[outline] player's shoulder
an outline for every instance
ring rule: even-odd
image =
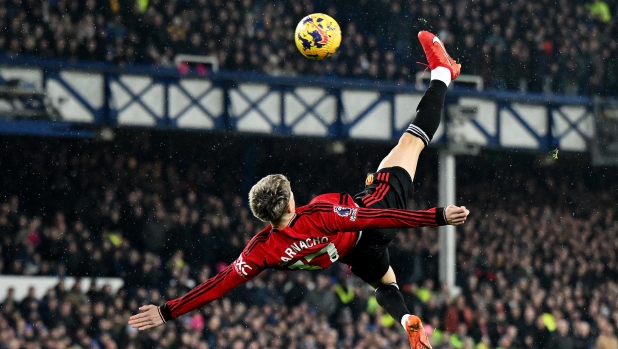
[[[350,195],[344,192],[340,193],[328,193],[317,196],[311,200],[309,204],[297,208],[296,211],[297,215],[310,215],[316,213],[331,212],[339,206],[347,206],[356,207],[358,206]]]
[[[296,214],[290,223],[290,227],[294,227],[298,221],[303,221],[308,223],[306,224],[313,224],[315,214],[316,215],[328,215],[334,213],[341,214],[343,210],[350,210],[354,207],[359,207],[348,193],[329,193],[327,194],[323,194],[316,197],[308,204],[296,209]]]
[[[350,195],[344,192],[340,193],[328,193],[317,196],[310,201],[310,203],[297,209],[297,213],[305,213],[311,211],[316,211],[316,207],[318,209],[322,208],[323,209],[328,208],[330,211],[334,205],[338,205],[347,206],[351,205],[354,206],[356,205]]]
[[[317,203],[328,203],[336,205],[346,205],[353,204],[353,200],[351,196],[344,192],[339,193],[327,193],[317,196],[310,201],[310,204]]]
[[[272,234],[272,227],[269,223],[268,225],[255,235],[248,243],[243,251],[244,255],[249,255],[252,251],[263,244],[269,240]]]

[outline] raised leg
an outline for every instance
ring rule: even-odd
[[[401,137],[398,143],[382,161],[378,169],[398,166],[404,168],[413,180],[418,162],[419,156],[421,152],[431,140],[440,123],[447,87],[446,83],[437,79],[431,81],[430,86],[421,100],[417,108],[416,115],[413,121]]]
[[[425,143],[418,137],[406,132],[400,138],[398,143],[381,162],[378,168],[378,171],[383,168],[398,166],[404,168],[410,176],[413,181],[419,157],[421,152],[425,147]]]
[[[397,166],[404,168],[413,181],[420,153],[430,142],[439,125],[447,88],[451,81],[457,78],[460,73],[461,66],[448,55],[441,40],[432,33],[425,31],[420,31],[418,37],[428,61],[431,72],[431,81],[428,89],[418,105],[415,118],[392,151],[384,158],[378,169]]]

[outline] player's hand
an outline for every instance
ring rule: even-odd
[[[458,207],[454,205],[450,205],[445,208],[445,216],[448,224],[456,226],[464,223],[469,213],[465,206]]]
[[[151,305],[147,305],[139,308],[140,312],[141,313],[131,316],[129,320],[129,324],[134,328],[136,328],[141,331],[156,327],[164,323],[162,319],[157,306]]]

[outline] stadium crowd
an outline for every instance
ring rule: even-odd
[[[59,0],[1,0],[0,19],[4,29],[0,36],[0,52],[10,56],[17,55],[103,61],[122,66],[137,64],[171,66],[175,56],[182,53],[214,56],[225,70],[257,71],[277,75],[305,74],[390,80],[402,83],[414,81],[416,72],[425,68],[414,62],[425,60],[415,37],[420,28],[437,31],[453,56],[462,62],[464,74],[482,75],[486,87],[503,90],[590,95],[615,95],[618,90],[618,8],[615,0],[590,0],[586,2],[571,0],[510,1],[476,0],[428,2],[420,0],[342,1],[305,0],[292,2],[257,0],[93,0],[78,1]],[[342,27],[343,39],[339,53],[326,61],[318,63],[307,60],[298,53],[293,42],[293,32],[298,21],[305,15],[317,11],[322,11],[338,19]]]
[[[328,145],[309,140],[230,139],[230,135],[204,138],[194,135],[138,135],[134,132],[111,143],[76,141],[4,138],[0,144],[0,177],[4,184],[0,189],[0,274],[29,275],[115,276],[124,278],[124,287],[114,294],[109,287],[91,288],[86,294],[60,283],[39,300],[32,293],[18,301],[10,292],[0,304],[0,348],[409,348],[399,326],[378,307],[371,290],[339,263],[323,272],[266,272],[211,305],[151,331],[140,333],[127,327],[127,319],[142,305],[176,297],[208,278],[237,257],[245,243],[264,225],[247,211],[244,189],[258,177],[276,170],[290,176],[298,202],[305,202],[318,193],[343,190],[357,192],[366,172],[372,170],[389,146],[348,143],[345,154],[328,153]],[[485,154],[479,158],[461,158],[458,167],[467,169],[460,178],[458,203],[470,207],[472,216],[458,233],[458,294],[438,284],[438,239],[435,227],[403,231],[391,250],[391,260],[411,310],[424,318],[434,348],[618,348],[615,332],[618,324],[618,250],[616,208],[618,177],[608,169],[574,168],[567,162],[547,167],[538,166],[527,156]],[[435,154],[425,156],[415,179],[420,184],[413,206],[421,208],[435,205]],[[326,161],[337,171],[323,171],[318,175],[302,170],[317,168]],[[283,161],[291,150],[302,160]],[[230,157],[240,159],[235,168],[229,166]]]

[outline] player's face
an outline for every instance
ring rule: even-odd
[[[292,191],[290,194],[290,198],[288,206],[290,211],[291,212],[295,212],[295,204],[294,195]]]

